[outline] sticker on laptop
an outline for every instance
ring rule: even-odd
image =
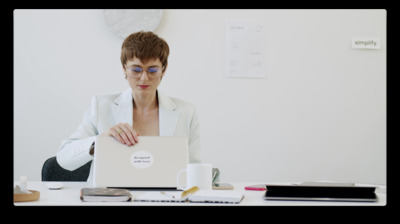
[[[134,167],[142,169],[148,168],[152,166],[154,159],[152,154],[146,151],[136,151],[132,153],[130,160],[131,163]]]

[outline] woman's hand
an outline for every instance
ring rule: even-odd
[[[112,136],[117,139],[120,143],[125,144],[129,146],[131,146],[137,143],[138,143],[138,138],[139,134],[127,123],[120,123],[110,128],[108,132],[103,133],[103,135],[107,135]]]

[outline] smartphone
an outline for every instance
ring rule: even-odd
[[[215,190],[233,190],[233,186],[231,184],[227,183],[213,183],[212,189]]]

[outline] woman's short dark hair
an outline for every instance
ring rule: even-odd
[[[140,31],[132,34],[125,38],[121,48],[121,60],[122,66],[125,66],[128,60],[132,60],[135,57],[139,59],[144,63],[150,59],[159,59],[162,64],[164,70],[168,63],[169,47],[165,40],[159,37],[152,32],[148,31],[149,32]]]

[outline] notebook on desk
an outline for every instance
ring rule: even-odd
[[[135,197],[135,201],[142,202],[189,202],[212,203],[221,203],[236,204],[240,203],[244,196],[243,191],[229,190],[200,190],[195,193],[187,196],[188,197],[181,198],[181,192],[169,192],[162,194],[161,192],[157,192],[153,191],[145,192]]]
[[[179,171],[187,166],[189,160],[188,155],[188,146],[187,137],[165,136],[139,136],[139,142],[133,146],[128,146],[120,143],[114,138],[110,136],[98,136],[95,142],[94,165],[93,181],[94,187],[125,188],[149,188],[176,189],[177,185],[176,178]]]

